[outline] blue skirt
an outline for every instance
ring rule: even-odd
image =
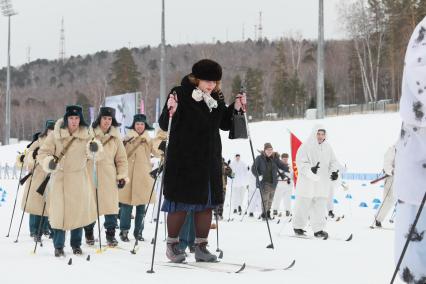
[[[161,211],[169,213],[172,213],[180,211],[191,212],[201,212],[206,210],[207,209],[213,209],[217,207],[217,205],[212,205],[211,200],[211,195],[210,186],[209,184],[209,188],[207,204],[190,204],[181,202],[177,202],[171,201],[165,198],[161,208]]]

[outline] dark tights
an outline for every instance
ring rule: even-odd
[[[212,216],[212,209],[207,209],[204,211],[194,213],[195,233],[197,238],[207,238],[209,233],[211,224]],[[183,211],[176,212],[167,214],[167,220],[168,236],[172,238],[177,238],[182,227],[184,223],[187,212]]]

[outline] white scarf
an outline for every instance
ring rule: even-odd
[[[213,108],[217,108],[218,104],[216,100],[213,98],[212,98],[210,94],[206,93],[205,93],[201,90],[197,88],[195,88],[192,93],[192,97],[195,101],[199,102],[203,100],[204,100],[210,111],[211,112]]]

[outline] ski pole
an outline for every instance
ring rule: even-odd
[[[389,220],[389,221],[392,225],[394,223],[394,219],[396,215],[397,205],[398,203],[396,202],[394,206],[394,208],[390,219]]]
[[[388,197],[390,192],[392,191],[391,186],[392,188],[392,184],[391,184],[388,191],[385,196],[382,203],[375,216],[373,223],[370,227],[370,228],[374,228],[377,220],[377,218],[379,215]]]
[[[247,115],[247,111],[243,105],[242,107],[243,111],[246,125],[247,134],[249,141],[252,156],[253,162],[253,166],[255,170],[256,182],[256,184],[259,184],[259,190],[261,198],[262,205],[262,209],[264,213],[268,231],[269,237],[271,243],[266,247],[274,250],[274,246],[271,233],[269,222],[267,215],[265,201],[262,195],[261,185],[260,182],[259,177],[259,173],[256,165],[256,161],[254,153],[253,145],[249,128],[248,120]]]
[[[146,209],[145,207],[144,215],[142,220],[142,224],[144,223],[146,215],[148,211],[149,207],[153,194],[158,178],[159,174],[160,176],[160,172],[159,170],[155,176],[154,182],[152,187],[148,203]],[[136,238],[133,249],[131,251],[132,254],[136,254],[136,246],[138,245],[138,241]],[[162,167],[162,161],[160,161],[159,169],[160,168]]]
[[[253,199],[256,192],[257,186],[256,188],[253,192],[253,193],[248,201],[247,207],[245,211],[245,212],[240,220],[241,223],[244,220],[245,216],[247,213],[251,203]],[[249,191],[248,192],[249,194]]]
[[[96,166],[97,161],[95,159],[96,151],[94,151],[92,152],[93,158],[93,177],[95,184],[95,188],[96,206],[97,211],[98,229],[99,246],[99,250],[98,253],[102,253],[101,230],[100,227],[99,204],[98,189],[97,167],[97,164]]]
[[[18,194],[20,186],[20,181],[18,184],[15,196],[14,204],[11,217],[10,219],[10,223],[7,235],[5,236],[8,237],[9,237],[12,224],[15,210],[18,196]],[[20,180],[21,180],[24,166],[22,165],[20,172],[20,173],[19,182]]]
[[[227,222],[230,222],[231,220],[230,215],[231,217],[232,207],[232,202],[233,186],[233,178],[231,181],[230,200],[229,205],[230,209],[229,210],[229,214]]]
[[[153,270],[154,264],[155,255],[157,240],[158,229],[159,221],[160,209],[161,205],[164,186],[164,179],[166,170],[167,162],[167,154],[169,143],[173,113],[172,114],[170,107],[169,109],[169,118],[167,132],[167,137],[165,149],[164,154],[163,169],[161,183],[159,200],[157,208],[157,220],[155,228],[154,240],[153,249],[152,255],[151,266],[147,273],[154,273],[155,271]],[[173,94],[176,100],[176,94],[174,91]]]
[[[37,249],[38,241],[38,237],[40,237],[40,246],[42,246],[41,235],[41,231],[44,221],[44,214],[46,206],[46,201],[44,201],[41,217],[37,232],[37,236],[34,249],[33,252],[33,254],[35,254]]]
[[[219,252],[219,257],[217,258],[222,259],[223,257],[223,252],[219,247],[219,230],[218,213],[219,207],[216,208],[215,217],[216,223],[216,227],[217,233],[216,231],[217,241],[217,247],[216,252]]]
[[[20,221],[20,225],[19,226],[16,240],[13,242],[18,243],[18,241],[22,224],[25,212],[27,205],[27,203],[31,186],[33,179],[33,175],[32,175],[30,179],[30,180],[27,193],[26,195],[25,202],[23,210]],[[35,170],[38,164],[35,160],[34,165],[32,170],[33,174]]]
[[[396,267],[393,274],[390,284],[393,284],[397,274],[399,270],[406,252],[409,244],[416,228],[417,224],[425,204],[426,200],[426,191],[416,216],[414,222],[409,231],[409,233],[406,239],[406,241]]]

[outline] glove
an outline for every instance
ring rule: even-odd
[[[289,177],[287,180],[287,184],[290,185],[291,181]]]
[[[163,165],[161,165],[161,167],[155,169],[150,172],[150,176],[155,179],[157,176],[157,175],[161,173],[163,169]]]
[[[119,181],[118,179],[117,187],[120,189],[124,188],[124,187],[126,183],[125,179],[120,179]]]
[[[312,173],[317,174],[318,168],[321,168],[319,166],[320,162],[317,162],[316,166],[315,167],[311,167],[311,169]]]
[[[38,154],[39,147],[38,147],[33,151],[32,156],[32,157],[35,161]]]
[[[56,170],[57,166],[57,159],[55,156],[54,158],[50,160],[48,166],[49,170],[54,171]]]
[[[89,148],[90,152],[94,153],[98,152],[99,148],[99,147],[97,143],[93,141],[92,140],[89,144]]]
[[[19,159],[20,163],[24,163],[25,154],[20,154]]]
[[[335,171],[337,172],[332,172],[330,178],[333,182],[334,181],[337,180],[339,175],[338,174],[339,170]]]
[[[163,142],[162,140],[158,147],[159,150],[163,151],[163,154],[165,152],[166,148],[166,141],[163,140]]]

